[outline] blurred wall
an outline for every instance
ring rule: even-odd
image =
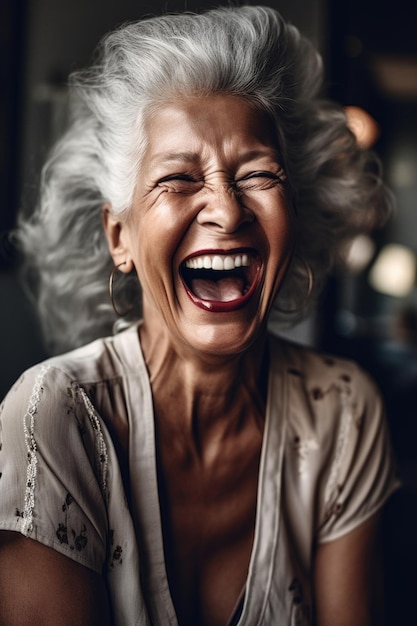
[[[367,241],[373,245],[373,251],[360,270],[342,273],[330,281],[325,296],[322,300],[320,346],[356,360],[372,374],[380,388],[385,404],[402,488],[391,499],[383,514],[383,528],[385,571],[385,626],[415,622],[415,591],[417,583],[417,455],[415,443],[417,435],[417,74],[417,2],[413,0],[351,0],[347,2],[329,0],[329,46],[330,54],[329,94],[343,104],[360,106],[373,117],[378,126],[379,134],[373,147],[380,156],[387,180],[394,194],[396,209],[383,231],[371,233]],[[378,267],[378,282],[374,279]]]

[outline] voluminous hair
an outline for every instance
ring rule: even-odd
[[[17,237],[26,259],[25,266],[50,352],[58,352],[111,333],[116,317],[109,301],[107,284],[112,264],[102,226],[102,208],[106,203],[122,220],[129,212],[146,142],[144,121],[147,114],[178,97],[228,94],[244,98],[269,115],[273,122],[296,213],[296,247],[293,261],[277,300],[278,318],[288,320],[307,288],[306,263],[311,270],[316,291],[321,287],[324,277],[339,259],[345,243],[357,233],[367,231],[382,223],[389,209],[390,197],[381,181],[378,162],[373,153],[360,149],[348,127],[343,109],[321,97],[322,65],[320,56],[310,42],[271,8],[246,6],[237,8],[219,8],[200,14],[185,13],[155,17],[124,25],[105,37],[99,46],[94,64],[86,70],[74,73],[70,78],[70,118],[68,130],[52,150],[42,172],[39,203],[31,216],[20,219]],[[120,278],[116,295],[119,308],[129,308],[140,301],[139,291],[135,293],[136,277]],[[136,306],[129,312],[130,318],[140,317],[140,307]]]

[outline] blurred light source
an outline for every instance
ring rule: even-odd
[[[408,56],[380,55],[376,55],[373,60],[372,67],[376,82],[383,92],[392,97],[396,97],[405,100],[415,101],[417,97],[417,56],[413,55]]]
[[[355,136],[359,147],[367,149],[373,145],[377,139],[380,133],[379,127],[373,117],[362,108],[355,106],[346,106],[345,110],[348,126]]]
[[[392,182],[396,187],[405,189],[414,187],[417,183],[417,148],[416,150],[416,154],[413,159],[413,154],[407,155],[399,155],[392,163],[390,175]]]
[[[348,268],[352,273],[357,274],[364,270],[373,257],[375,250],[375,244],[369,236],[365,235],[359,235],[352,240],[346,256],[346,264]]]
[[[369,282],[374,289],[384,294],[396,297],[403,297],[409,294],[414,288],[416,281],[416,257],[413,251],[406,247],[398,244],[388,244],[382,249],[370,271],[369,278]]]

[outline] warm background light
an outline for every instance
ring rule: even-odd
[[[353,132],[360,147],[366,149],[371,147],[378,138],[380,132],[379,127],[373,117],[362,108],[355,106],[346,106],[345,111],[349,128]]]
[[[403,297],[408,295],[414,288],[416,281],[416,257],[413,251],[404,246],[396,244],[389,244],[382,249],[370,271],[369,278],[369,282],[374,289],[384,294],[396,297]]]
[[[353,239],[348,250],[346,257],[346,264],[348,268],[353,274],[357,274],[364,270],[373,257],[375,250],[375,244],[369,236],[365,235],[359,235]]]

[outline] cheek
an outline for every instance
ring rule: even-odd
[[[295,242],[295,225],[294,221],[291,216],[286,215],[285,219],[279,221],[276,226],[276,238],[278,242],[279,242],[284,253],[293,250]]]
[[[163,202],[161,202],[143,217],[141,229],[149,260],[156,259],[167,266],[171,267],[174,256],[178,248],[187,235],[194,221],[195,216],[198,212],[194,205],[195,204],[190,197],[183,195],[171,193],[165,193]]]
[[[295,240],[295,221],[293,212],[289,205],[281,199],[279,201],[271,204],[264,213],[263,224],[264,231],[271,247],[271,252],[275,251],[278,255],[280,250],[284,255],[287,250],[292,250]]]
[[[164,216],[153,213],[148,213],[137,223],[137,230],[138,234],[135,246],[135,266],[143,291],[149,294],[165,294],[169,288],[167,281],[171,281],[173,270],[173,261],[180,237],[178,223],[173,220],[167,220]]]

